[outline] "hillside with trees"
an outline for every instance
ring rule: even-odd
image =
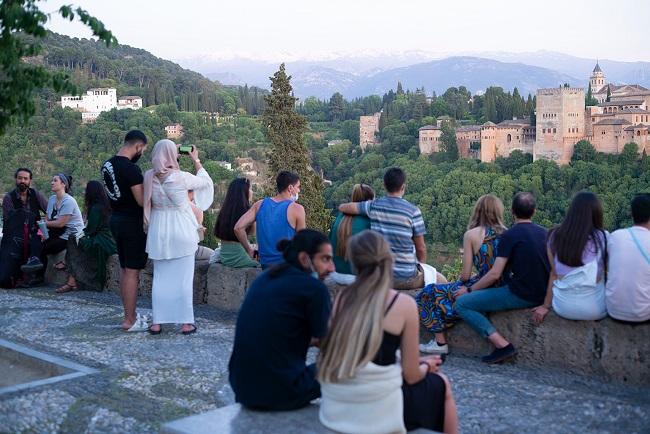
[[[323,192],[326,209],[333,212],[339,203],[347,201],[353,184],[363,182],[372,185],[379,194],[383,193],[382,176],[385,168],[394,165],[403,167],[408,175],[406,198],[421,207],[427,227],[427,240],[436,253],[457,251],[473,204],[480,195],[491,192],[501,197],[507,208],[513,193],[522,190],[532,191],[538,198],[539,211],[535,221],[548,227],[561,221],[573,193],[585,189],[597,192],[604,202],[606,226],[610,231],[629,224],[628,205],[634,193],[650,190],[650,161],[646,155],[639,159],[635,145],[629,143],[621,155],[601,155],[587,142],[578,143],[572,163],[566,166],[543,160],[533,162],[531,155],[516,152],[491,164],[459,157],[452,126],[530,116],[534,123],[535,97],[491,86],[483,95],[472,95],[462,86],[450,88],[440,95],[427,96],[424,89],[406,90],[398,83],[397,88],[386,93],[347,100],[337,93],[327,100],[309,98],[294,105],[290,92],[282,97],[288,101],[274,116],[270,111],[264,123],[261,116],[267,107],[263,97],[269,93],[255,88],[222,86],[141,50],[125,46],[110,48],[98,43],[50,34],[46,39],[44,54],[36,60],[54,70],[68,72],[79,87],[115,86],[119,95],[141,95],[148,106],[139,110],[114,110],[102,113],[94,124],[81,124],[81,113],[57,106],[58,94],[52,90],[43,90],[36,100],[36,113],[27,125],[10,127],[0,138],[2,151],[0,189],[5,192],[13,188],[13,173],[16,167],[28,165],[34,169],[36,185],[47,193],[50,176],[60,171],[68,172],[78,181],[74,194],[79,195],[88,180],[97,178],[99,165],[117,149],[126,131],[135,128],[143,130],[153,143],[165,136],[164,126],[179,122],[184,128],[182,143],[196,143],[202,151],[202,160],[215,181],[219,184],[217,202],[221,199],[224,185],[238,173],[224,169],[216,162],[223,160],[233,163],[237,157],[249,157],[265,164],[276,151],[274,169],[282,162],[282,134],[269,134],[268,126],[275,120],[292,119],[299,134],[291,136],[291,143],[301,146],[300,134],[311,157],[311,167],[329,183],[312,191]],[[444,124],[442,152],[431,156],[420,155],[417,144],[418,128],[433,123],[444,115],[452,119]],[[380,112],[380,144],[363,152],[359,146],[359,116]],[[216,108],[223,116],[218,120],[203,113]],[[149,151],[140,164],[148,169]],[[321,210],[322,201],[314,199],[313,204]],[[320,222],[328,218],[318,212]],[[295,163],[303,168],[304,160]],[[189,169],[188,161],[180,162]]]
[[[145,106],[174,103],[181,111],[198,111],[231,114],[240,109],[247,113],[255,115],[260,114],[264,108],[263,96],[268,92],[256,87],[224,86],[217,82],[209,80],[200,74],[183,68],[173,62],[159,58],[145,50],[123,45],[116,45],[108,47],[103,43],[95,40],[74,38],[49,32],[42,42],[43,52],[29,61],[69,74],[74,82],[82,92],[86,89],[94,87],[116,87],[118,96],[129,95],[142,97]],[[49,100],[55,100],[58,95],[46,92],[41,96]]]

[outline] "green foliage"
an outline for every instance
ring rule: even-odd
[[[581,140],[574,145],[574,152],[572,158],[572,162],[579,161],[595,161],[597,154],[596,150],[590,142],[586,140]]]
[[[38,8],[36,0],[3,0],[0,4],[0,91],[0,133],[1,135],[11,123],[20,122],[24,125],[35,112],[36,108],[34,97],[40,89],[50,87],[56,91],[76,92],[76,88],[68,75],[58,71],[53,71],[31,61],[42,53],[41,41],[48,34],[45,26],[50,17]],[[101,22],[80,8],[73,9],[72,6],[62,6],[58,11],[61,16],[72,21],[76,18],[92,30],[94,36],[109,46],[117,43],[116,38],[104,26]]]
[[[441,141],[441,146],[440,153],[443,157],[444,161],[456,161],[459,157],[458,149],[456,139],[455,130],[448,122],[444,122],[441,128],[442,132]]]
[[[454,281],[459,280],[462,272],[462,258],[455,258],[453,262],[449,264],[444,264],[440,271],[443,276],[450,282]]]
[[[101,163],[115,153],[128,130],[135,128],[142,130],[152,144],[165,137],[164,126],[172,122],[182,121],[185,126],[185,134],[181,142],[197,144],[205,167],[217,185],[228,183],[236,174],[218,165],[217,161],[224,160],[233,163],[236,157],[255,156],[261,161],[265,160],[266,143],[262,126],[257,118],[238,117],[236,122],[218,125],[198,113],[178,112],[174,104],[157,106],[150,113],[147,109],[135,110],[114,110],[102,113],[94,124],[81,124],[81,114],[70,109],[38,107],[36,113],[25,127],[9,127],[4,135],[0,136],[0,147],[4,156],[0,161],[0,191],[5,192],[13,188],[13,174],[16,167],[27,166],[34,170],[34,184],[47,194],[49,179],[54,173],[61,171],[70,173],[75,179],[75,193],[80,193],[88,180],[98,179]],[[189,159],[181,157],[181,168],[192,171],[193,167]],[[145,169],[150,165],[147,153],[142,159],[140,165]],[[216,202],[221,199],[217,193]]]
[[[267,106],[262,117],[266,130],[266,135],[271,145],[269,160],[270,173],[273,178],[280,170],[288,170],[298,173],[301,179],[301,203],[306,209],[308,227],[314,228],[326,232],[329,228],[331,217],[324,205],[322,179],[310,167],[310,156],[304,142],[304,134],[307,129],[307,122],[305,118],[294,111],[296,98],[292,96],[291,77],[286,75],[284,63],[271,79],[271,94],[265,98]]]
[[[634,194],[640,191],[650,191],[650,158],[640,159],[636,148],[629,144],[620,155],[596,154],[584,160],[588,143],[577,144],[577,151],[583,155],[569,166],[558,166],[555,162],[544,160],[532,161],[532,155],[516,151],[506,158],[498,158],[495,163],[482,163],[475,160],[461,159],[451,162],[438,162],[433,165],[425,155],[413,160],[410,155],[392,153],[381,147],[368,149],[362,156],[351,156],[332,172],[333,185],[326,190],[327,206],[333,208],[343,201],[348,200],[353,183],[363,182],[372,185],[379,194],[382,190],[381,175],[387,166],[400,166],[407,172],[407,193],[405,198],[421,208],[427,229],[427,240],[428,244],[460,245],[474,202],[483,194],[492,193],[500,197],[508,211],[513,195],[519,191],[531,191],[537,198],[538,210],[534,221],[549,228],[561,221],[573,195],[582,190],[589,190],[598,194],[603,201],[606,227],[610,231],[630,224],[629,203]],[[392,125],[392,129],[407,128],[406,126]],[[509,225],[512,221],[506,210],[506,220]]]
[[[589,83],[588,87],[588,91],[585,97],[585,106],[596,106],[598,105],[598,101],[593,96],[591,85],[591,83]]]

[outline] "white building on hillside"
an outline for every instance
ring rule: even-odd
[[[65,95],[61,97],[61,106],[64,108],[68,107],[78,111],[82,112],[82,122],[87,123],[95,121],[100,113],[114,109],[138,109],[143,107],[142,97],[132,96],[128,96],[120,97],[118,102],[115,88],[94,88],[88,90],[84,95],[76,96]]]
[[[123,96],[118,99],[117,104],[117,109],[132,109],[136,110],[143,107],[143,102],[141,97],[137,96]]]

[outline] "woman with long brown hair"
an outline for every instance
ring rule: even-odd
[[[354,274],[346,255],[348,240],[354,235],[370,228],[370,221],[368,217],[360,215],[349,215],[339,212],[330,232],[329,237],[334,253],[334,263],[336,268],[336,272],[342,274]],[[353,185],[352,194],[352,202],[363,202],[375,199],[375,192],[368,184],[361,183]]]
[[[533,309],[533,320],[537,323],[541,323],[552,305],[553,309],[559,316],[574,320],[598,320],[607,316],[605,297],[605,289],[607,254],[607,239],[609,234],[604,230],[603,217],[603,206],[597,195],[591,192],[585,191],[576,194],[573,199],[562,223],[549,231],[547,239],[547,254],[551,268],[546,297],[543,304]]]
[[[435,339],[426,344],[420,345],[420,351],[428,353],[448,353],[445,331],[458,321],[459,317],[455,311],[454,305],[455,293],[461,285],[468,287],[477,281],[491,269],[495,259],[499,236],[506,229],[503,218],[504,208],[502,201],[497,197],[491,194],[480,196],[475,205],[465,233],[463,237],[463,252],[462,271],[458,280],[449,283],[428,285],[416,296],[421,322],[429,331],[435,334]],[[476,274],[472,275],[472,266],[476,267]]]
[[[322,423],[329,428],[342,433],[373,433],[402,432],[420,427],[448,433],[457,433],[458,425],[455,403],[448,378],[439,373],[440,357],[420,358],[418,350],[419,327],[416,303],[412,298],[392,289],[393,259],[387,241],[377,232],[366,230],[351,238],[348,247],[352,264],[358,274],[355,282],[340,292],[335,299],[328,333],[322,342],[319,356],[317,377],[321,384],[322,399],[319,416]],[[397,360],[396,351],[401,350],[401,362]]]
[[[87,183],[84,196],[84,211],[87,221],[83,236],[78,240],[74,237],[69,238],[67,244],[66,261],[69,274],[66,284],[56,289],[56,293],[63,293],[75,290],[79,288],[103,291],[106,279],[106,264],[110,256],[116,252],[116,245],[109,228],[109,223],[111,212],[110,204],[102,183],[92,180]]]

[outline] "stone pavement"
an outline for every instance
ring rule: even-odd
[[[119,298],[113,294],[81,292],[56,295],[50,287],[27,290],[0,290],[0,338],[97,369],[98,373],[26,390],[0,395],[0,433],[47,432],[91,433],[156,432],[164,422],[231,404],[235,401],[227,380],[227,364],[234,332],[234,317],[207,305],[195,305],[198,333],[185,337],[169,325],[158,337],[144,333],[127,334],[118,328],[122,312]],[[515,365],[485,366],[473,359],[450,356],[443,369],[453,381],[463,433],[528,433],[547,432],[570,433],[650,433],[650,389],[615,383],[608,384],[594,379],[549,369],[530,369]],[[150,313],[148,299],[139,300],[141,312]]]

